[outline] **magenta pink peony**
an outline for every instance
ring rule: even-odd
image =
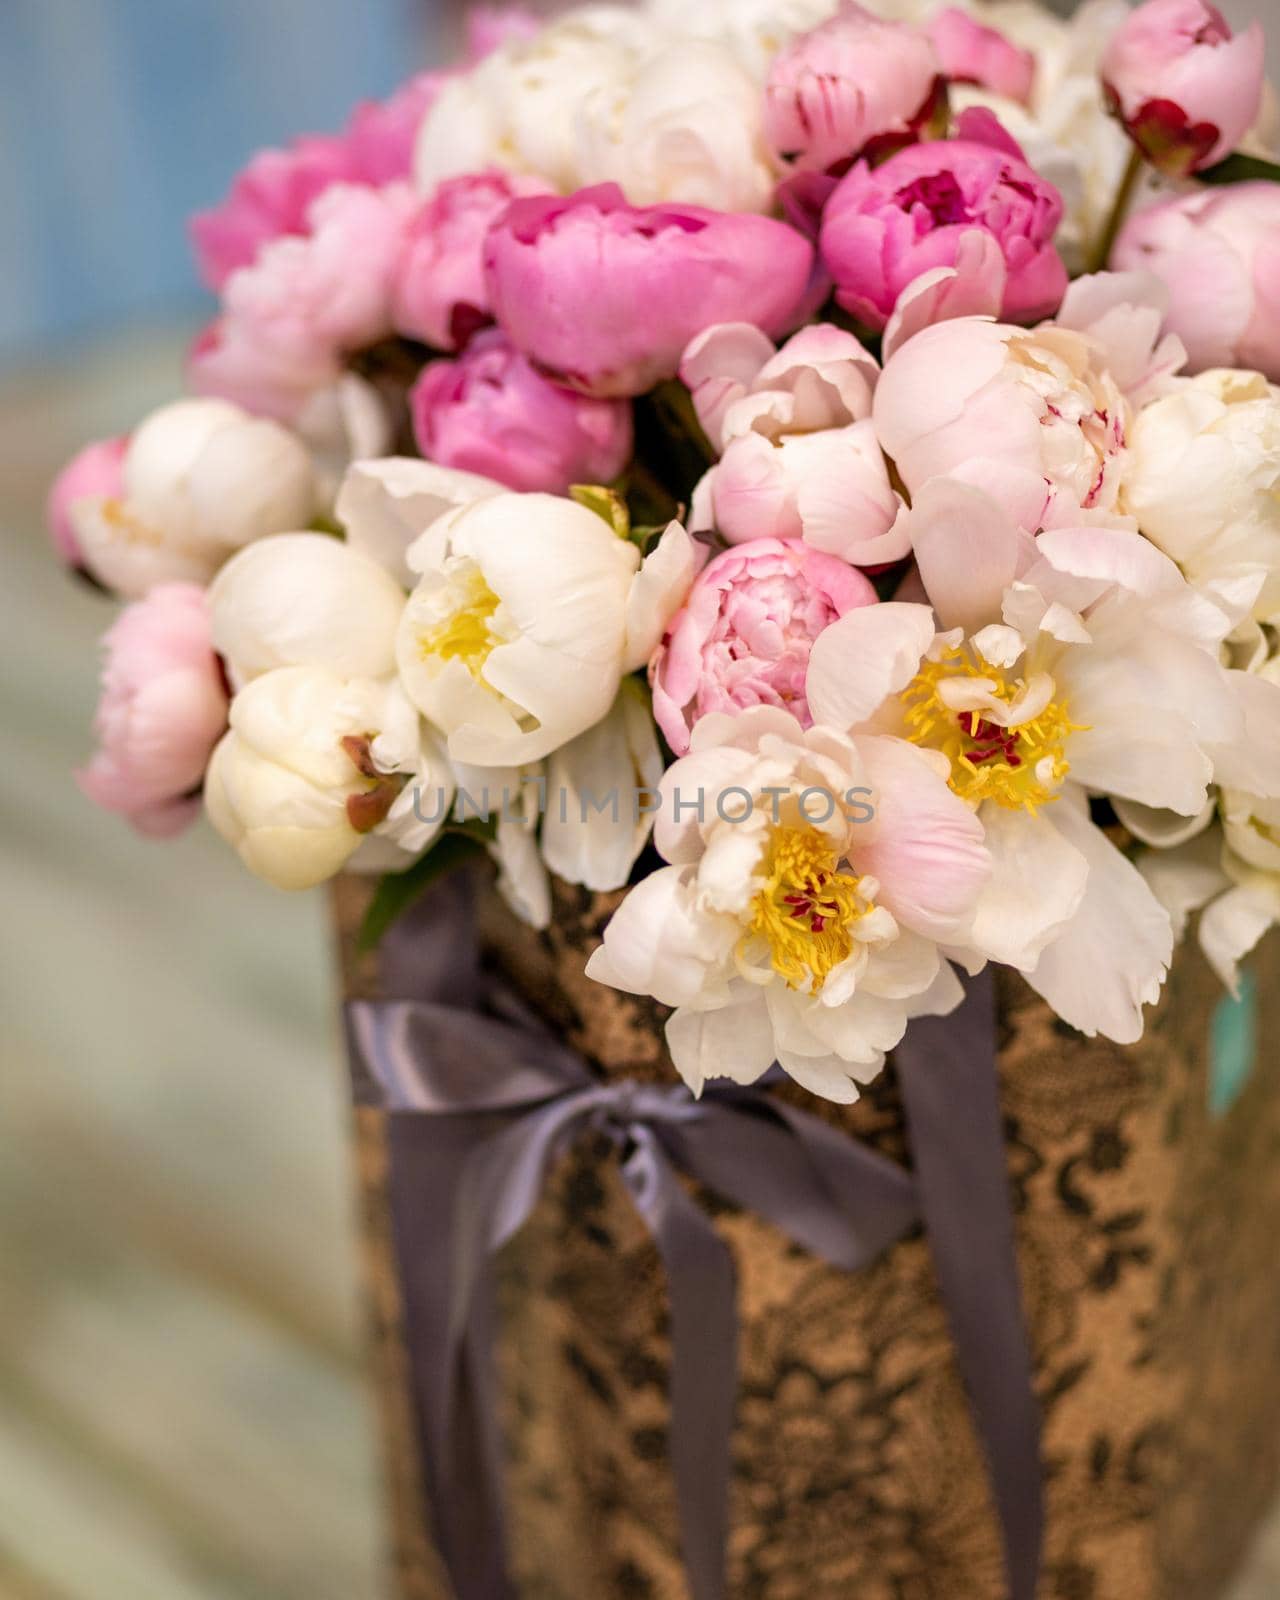
[[[1206,0],[1148,0],[1127,19],[1111,41],[1100,65],[1107,100],[1147,159],[1164,173],[1177,177],[1215,165],[1234,150],[1257,119],[1262,101],[1265,66],[1265,40],[1259,23],[1235,36],[1222,14]]]
[[[1068,288],[1068,273],[1052,241],[1063,213],[1062,195],[1024,161],[986,144],[954,140],[930,142],[905,149],[873,169],[861,161],[841,182],[826,207],[820,239],[821,258],[835,281],[837,302],[871,330],[882,331],[906,288],[926,272],[955,266],[964,235],[978,230],[996,240],[1006,268],[1001,313],[1011,320],[1034,320],[1054,313]],[[996,273],[1000,262],[986,256]]]
[[[105,498],[115,500],[124,496],[123,463],[129,440],[127,436],[95,442],[82,449],[59,473],[50,491],[46,506],[46,521],[51,539],[61,559],[69,566],[79,568],[84,563],[71,512],[79,501]]]
[[[773,153],[783,164],[802,171],[843,171],[862,155],[872,158],[942,131],[946,106],[945,86],[936,50],[925,33],[906,24],[880,19],[856,4],[847,4],[832,18],[797,38],[773,61],[766,87],[765,134]]]
[[[256,154],[234,180],[227,197],[218,205],[193,216],[189,232],[203,279],[217,293],[235,270],[253,264],[264,245],[279,237],[308,235],[310,205],[333,184],[362,184],[377,187],[411,178],[415,145],[420,126],[452,73],[435,71],[416,74],[386,99],[359,103],[341,133],[302,136],[285,149],[265,149]],[[521,7],[476,7],[466,19],[467,66],[473,66],[509,39],[529,38],[537,30],[538,18]]]
[[[408,179],[412,174],[414,146],[421,123],[448,79],[445,73],[423,72],[410,79],[385,101],[368,101],[356,107],[343,134],[349,157],[348,180],[367,183],[374,186]]]
[[[521,6],[495,6],[483,5],[468,6],[465,30],[468,64],[473,65],[509,41],[526,41],[534,38],[543,24],[537,14]]]
[[[588,397],[555,384],[538,372],[499,329],[478,334],[458,360],[433,362],[426,368],[409,396],[415,435],[424,457],[439,465],[483,475],[518,491],[564,494],[575,484],[606,484],[618,477],[629,462],[632,448],[631,406],[627,401]]]
[[[1018,47],[997,29],[979,22],[964,10],[948,6],[930,20],[928,31],[944,75],[950,81],[980,87],[1022,104],[1029,102],[1035,81],[1036,63],[1032,52]]]
[[[1172,197],[1134,215],[1124,227],[1113,254],[1113,264],[1120,269],[1144,269],[1156,273],[1169,289],[1170,303],[1166,326],[1184,341],[1192,371],[1231,366],[1255,369],[1280,383],[1280,185],[1262,180]]]
[[[140,833],[156,837],[171,836],[193,820],[199,809],[198,795],[212,749],[226,728],[228,700],[219,663],[212,647],[205,591],[194,584],[176,583],[155,586],[145,598],[126,607],[105,637],[102,694],[94,726],[101,746],[79,778],[82,789],[101,808],[124,815]]]
[[[189,230],[202,276],[210,288],[219,293],[235,270],[252,265],[266,245],[281,237],[310,235],[312,205],[319,197],[336,184],[380,186],[411,177],[414,142],[422,121],[447,79],[446,74],[430,72],[415,75],[385,101],[369,101],[357,106],[341,134],[303,136],[285,149],[265,149],[256,154],[236,177],[226,198],[218,206],[194,215]]]
[[[812,644],[828,625],[854,608],[876,603],[876,591],[866,578],[843,561],[798,541],[764,538],[737,546],[713,559],[694,582],[685,605],[672,622],[650,666],[655,718],[676,755],[687,752],[694,723],[711,712],[738,713],[754,705],[769,705],[788,710],[805,728],[813,725],[805,695],[805,681]]]
[[[548,186],[539,180],[493,171],[443,181],[409,224],[393,287],[392,318],[399,333],[449,352],[461,348],[476,330],[492,321],[484,267],[484,248],[488,231],[514,198],[548,193]]]
[[[566,198],[517,199],[491,231],[486,248],[487,283],[496,318],[515,344],[535,362],[584,392],[610,396],[638,395],[676,374],[684,348],[697,333],[724,321],[749,322],[774,337],[787,330],[803,316],[814,266],[813,246],[789,225],[758,215],[722,213],[691,205],[630,206],[617,185],[603,185]]]

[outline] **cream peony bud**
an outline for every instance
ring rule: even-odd
[[[758,84],[724,43],[681,40],[585,97],[579,119],[577,182],[583,186],[611,181],[620,184],[632,205],[677,201],[737,212],[764,212],[771,209],[776,180],[763,132],[763,105]]]
[[[420,190],[429,194],[443,179],[492,167],[536,175],[566,193],[579,187],[579,110],[593,93],[621,83],[636,63],[659,48],[660,36],[642,16],[625,5],[580,6],[542,27],[531,39],[510,39],[469,72],[451,79],[437,98],[419,131],[414,174]]]
[[[234,685],[241,686],[264,673],[287,666],[323,666],[347,678],[385,678],[395,673],[395,636],[406,597],[394,578],[374,561],[335,538],[321,534],[293,533],[262,540],[240,551],[221,571],[209,591],[214,647],[226,661]]]
[[[643,565],[635,545],[620,538],[601,517],[570,500],[543,494],[505,494],[476,501],[436,521],[409,552],[409,563],[422,574],[405,610],[398,636],[399,669],[406,691],[425,716],[447,736],[453,759],[480,765],[518,765],[542,758],[606,717],[624,675],[647,659],[692,581],[695,561],[693,543],[681,525],[673,523]]]
[[[1270,621],[1280,617],[1280,396],[1259,374],[1212,370],[1142,409],[1133,424],[1121,493],[1122,509],[1135,518],[1144,534],[1181,565],[1192,582],[1217,594],[1253,573],[1260,586],[1252,608],[1255,621]]]
[[[232,702],[229,731],[215,750],[206,778],[205,803],[211,822],[253,872],[282,889],[301,889],[317,885],[343,868],[368,836],[387,837],[405,848],[404,864],[431,839],[440,822],[423,824],[413,811],[413,789],[453,788],[446,764],[394,680],[345,679],[321,667],[284,667],[254,680]],[[435,816],[434,795],[424,813]]]
[[[87,568],[106,586],[130,597],[140,596],[157,582],[176,579],[207,582],[232,550],[257,538],[306,525],[316,509],[316,480],[310,457],[299,439],[277,423],[252,416],[226,401],[184,400],[157,410],[132,436],[122,464],[122,496],[81,500],[74,508],[74,527]]]

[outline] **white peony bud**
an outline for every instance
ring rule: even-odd
[[[761,88],[727,46],[712,40],[682,40],[593,91],[582,102],[579,125],[577,178],[580,184],[620,183],[632,205],[678,201],[727,211],[764,212],[771,209],[777,179],[764,138]]]
[[[1211,370],[1142,409],[1132,426],[1121,494],[1122,509],[1137,520],[1142,532],[1177,562],[1193,583],[1218,597],[1251,575],[1257,580],[1254,620],[1270,621],[1280,617],[1280,397],[1259,374]]]
[[[158,410],[132,435],[122,463],[122,497],[85,499],[73,508],[74,527],[87,568],[108,587],[128,597],[139,597],[157,582],[175,580],[207,582],[233,549],[263,536],[307,525],[316,508],[315,476],[308,452],[296,437],[276,422],[254,417],[225,401],[184,400]]]
[[[394,578],[375,562],[339,540],[323,534],[290,533],[262,540],[238,552],[219,573],[209,592],[214,647],[225,659],[233,684],[238,687],[267,672],[287,666],[323,666],[346,678],[388,678],[395,673],[395,637],[406,596]]]
[[[258,677],[233,699],[229,730],[214,752],[205,781],[205,805],[212,823],[253,872],[281,889],[311,888],[342,870],[366,838],[388,839],[402,848],[404,865],[431,840],[440,825],[434,796],[415,814],[414,793],[453,788],[447,763],[394,680],[345,679],[321,667],[288,667]]]

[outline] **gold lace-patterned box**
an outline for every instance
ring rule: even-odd
[[[1212,1600],[1223,1592],[1280,1478],[1280,1061],[1266,1043],[1280,1036],[1280,940],[1262,945],[1250,986],[1258,1015],[1228,1001],[1196,950],[1185,947],[1141,1045],[1125,1049],[1072,1033],[1015,976],[1000,974],[1001,1082],[1022,1281],[1043,1411],[1048,1523],[1041,1600]],[[736,1258],[742,1328],[728,1583],[730,1600],[1004,1600],[1000,1547],[979,1453],[923,1238],[911,1236],[859,1275],[816,1262],[764,1221],[707,1201]],[[531,1224],[501,1258],[502,1347],[512,1563],[520,1600],[687,1600],[666,1442],[669,1342],[664,1274],[606,1148],[584,1143],[562,1161]],[[555,923],[541,936],[522,928],[487,890],[481,899],[486,950],[523,996],[606,1076],[671,1081],[659,1007],[600,988],[581,972],[615,900],[556,885]],[[406,1600],[449,1600],[421,1495],[386,1197],[381,1113],[357,1112],[379,1376],[391,1474],[399,1594]],[[856,1107],[840,1109],[787,1087],[777,1091],[899,1160],[909,1159],[891,1067]],[[367,889],[348,880],[336,900],[348,994],[377,996],[377,960],[354,956],[353,936]]]

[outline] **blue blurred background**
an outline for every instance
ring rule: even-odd
[[[29,353],[48,342],[147,314],[183,312],[197,302],[197,290],[182,219],[219,197],[250,152],[303,131],[337,128],[356,99],[383,95],[436,54],[439,13],[432,0],[4,0],[0,5],[0,351],[0,359]]]

